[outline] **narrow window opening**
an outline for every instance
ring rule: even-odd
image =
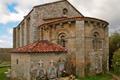
[[[93,45],[93,49],[96,50],[103,48],[102,47],[102,42],[100,38],[100,36],[98,32],[95,32],[93,35],[93,40],[92,41]]]
[[[58,37],[58,44],[59,44],[64,47],[66,47],[66,43],[67,43],[66,39],[66,35],[63,33],[61,33]]]
[[[68,12],[68,11],[65,7],[63,10],[63,15],[66,16]]]
[[[17,58],[16,60],[16,64],[20,63],[19,62]]]

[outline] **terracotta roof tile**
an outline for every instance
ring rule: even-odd
[[[67,49],[57,44],[51,43],[50,42],[46,40],[41,40],[43,41],[37,41],[31,44],[27,45],[23,47],[17,48],[14,50],[13,49],[13,53],[36,53],[34,52],[38,53],[42,53],[55,52],[67,52]]]
[[[84,18],[85,17],[81,17],[77,16],[78,17],[62,17],[49,19],[44,19],[45,22],[44,23],[39,25],[39,28],[41,26],[48,25],[54,23],[52,24],[57,23],[58,23],[66,21],[77,20],[77,19],[80,20]]]
[[[95,18],[87,17],[81,17],[78,16],[74,17],[65,17],[57,18],[53,19],[55,18],[51,19],[46,19],[46,21],[42,24],[39,25],[39,27],[46,25],[50,25],[62,22],[64,22],[67,21],[65,22],[70,21],[83,20],[91,19],[92,20],[97,20],[103,22],[107,24],[109,24],[109,23],[103,20]]]

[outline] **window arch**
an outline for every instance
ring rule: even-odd
[[[68,9],[66,8],[63,9],[63,13],[65,16],[68,12]]]
[[[44,40],[44,32],[43,34],[44,30],[43,28],[44,27],[40,28],[40,36],[41,40]]]
[[[102,47],[102,41],[98,32],[94,32],[93,35],[93,40],[92,41],[93,45],[93,49],[96,50],[103,48]]]
[[[58,35],[58,44],[63,45],[61,46],[66,47],[66,41],[67,43],[66,38],[66,34],[64,33],[62,33]]]

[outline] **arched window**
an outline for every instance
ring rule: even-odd
[[[66,15],[68,12],[67,8],[64,8],[63,10],[63,14]]]
[[[66,38],[66,34],[64,33],[62,33],[58,35],[58,44],[63,45],[61,46],[66,47],[66,41],[67,43]]]
[[[93,42],[93,49],[96,50],[103,48],[102,47],[102,41],[98,32],[94,32],[93,37],[92,44]]]
[[[42,27],[41,29],[41,40],[45,39],[44,38],[44,34],[43,33],[44,31]]]

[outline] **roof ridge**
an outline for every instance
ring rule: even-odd
[[[14,50],[13,49],[13,53],[17,53],[15,52],[22,53],[28,53],[26,52],[31,53],[35,53],[36,52],[40,53],[44,53],[48,52],[46,53],[51,52],[67,52],[67,49],[61,46],[54,43],[50,42],[47,40],[40,40],[42,41],[38,41],[30,44],[23,47],[17,48]],[[44,44],[45,44],[45,45],[44,46]],[[56,48],[56,49],[55,50],[55,48]]]
[[[34,8],[42,6],[44,6],[56,3],[66,1],[68,0],[57,0],[59,1],[50,2],[38,5],[32,7]]]
[[[76,19],[81,19],[86,17],[82,16],[84,17],[75,16],[77,17],[70,17],[58,19],[56,21],[56,19],[53,21],[49,21],[42,24],[37,27],[39,27],[43,25],[55,22],[67,20]]]
[[[85,16],[82,14],[81,13],[78,9],[73,6],[75,5],[73,5],[67,0],[59,0],[57,1],[51,2],[43,4],[37,5],[32,8],[34,8],[42,6],[46,6],[47,5],[56,3],[63,2],[65,1],[73,7],[80,15]]]
[[[47,5],[55,3],[63,2],[66,1],[70,6],[71,4],[71,8],[72,6],[78,13],[84,17],[83,13],[82,15],[81,13],[78,9],[73,6],[68,0],[58,0],[58,1],[47,3],[34,6],[33,7],[27,15],[25,16],[24,17],[20,23],[18,23],[18,24],[15,28],[19,27],[20,24],[31,14],[34,8]]]

